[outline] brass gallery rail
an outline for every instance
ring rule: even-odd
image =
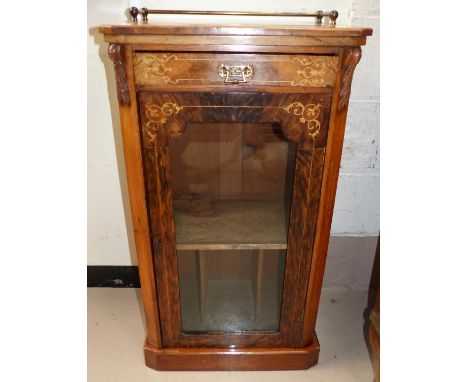
[[[145,8],[138,9],[137,7],[129,7],[129,12],[132,17],[134,23],[138,23],[138,15],[141,14],[144,23],[148,22],[148,14],[174,14],[197,15],[218,15],[241,16],[262,16],[301,17],[312,17],[316,18],[316,24],[321,26],[323,17],[328,17],[332,26],[336,26],[336,20],[338,17],[338,13],[335,9],[329,12],[317,11],[312,13],[308,12],[301,13],[285,12],[274,13],[268,12],[237,11],[207,11],[185,10],[152,10]]]

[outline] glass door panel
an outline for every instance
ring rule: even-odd
[[[296,146],[283,136],[280,126],[276,124],[218,123],[196,123],[188,125],[183,135],[169,144],[172,179],[173,200],[180,292],[182,331],[186,333],[256,331],[279,331],[279,327],[289,218],[293,185]]]

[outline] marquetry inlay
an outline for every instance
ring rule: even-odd
[[[181,107],[174,103],[166,103],[160,106],[154,104],[146,106],[145,110],[147,121],[145,125],[146,129],[146,133],[150,141],[154,141],[156,139],[157,133],[161,125],[165,124],[167,120],[171,115],[179,113],[184,107]]]
[[[147,120],[145,124],[145,131],[149,142],[153,143],[157,138],[157,134],[160,128],[168,121],[170,117],[175,115],[184,109],[195,108],[201,109],[208,108],[212,108],[227,109],[231,108],[240,109],[276,109],[299,117],[298,119],[299,123],[306,126],[308,136],[313,139],[319,134],[321,125],[318,119],[322,105],[319,103],[315,104],[311,103],[305,105],[300,102],[293,102],[287,105],[281,106],[269,106],[243,105],[239,106],[227,105],[180,105],[170,102],[161,105],[151,104],[145,106],[145,113]]]
[[[134,65],[135,81],[137,85],[226,85],[224,79],[219,76],[219,69],[221,65],[232,66],[240,66],[251,67],[253,74],[247,83],[254,85],[266,85],[302,87],[330,87],[334,85],[335,78],[338,67],[338,56],[298,56],[280,55],[216,54],[200,53],[196,54],[186,53],[171,54],[161,53],[134,53]]]
[[[291,86],[317,86],[321,87],[326,86],[329,84],[333,84],[334,78],[337,69],[338,57],[293,57],[292,61],[300,66],[296,73],[303,78],[291,82]]]
[[[299,120],[301,124],[307,124],[306,126],[308,135],[312,138],[314,138],[319,134],[320,130],[320,122],[318,119],[320,112],[321,104],[310,104],[304,105],[299,102],[294,102],[283,108],[286,112],[291,113],[300,117]]]

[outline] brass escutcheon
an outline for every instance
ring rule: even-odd
[[[250,78],[253,74],[253,70],[252,66],[248,65],[242,65],[230,66],[222,64],[218,70],[219,75],[223,78],[225,83],[233,84],[246,83],[248,78]]]

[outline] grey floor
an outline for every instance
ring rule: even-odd
[[[328,382],[341,381],[351,382],[355,381],[363,382],[372,380],[372,369],[363,335],[363,314],[366,304],[367,294],[363,292],[323,289],[317,327],[317,332],[321,346],[321,351],[318,365],[306,371],[266,372],[158,372],[145,367],[142,349],[145,335],[140,290],[136,289],[110,288],[88,288],[88,382],[144,382],[148,381],[169,382],[189,381],[193,382],[228,381],[245,381],[266,382],[285,381],[292,382],[299,381]]]

